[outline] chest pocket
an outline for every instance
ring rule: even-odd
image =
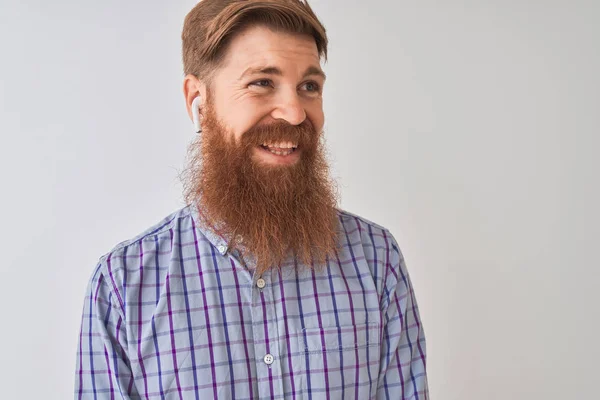
[[[297,371],[301,371],[299,382],[301,386],[304,399],[308,398],[310,393],[313,398],[344,399],[368,399],[374,396],[377,384],[380,356],[380,324],[364,324],[335,327],[324,327],[303,329],[298,337],[299,356],[297,360]]]

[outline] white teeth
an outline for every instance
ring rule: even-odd
[[[295,143],[289,142],[271,143],[273,142],[264,142],[261,146],[268,148],[273,152],[271,149],[283,149],[292,150],[297,148],[299,146]]]
[[[286,156],[292,153],[292,150],[284,151],[277,151],[270,149],[269,150],[270,152],[277,155],[282,156]]]
[[[296,147],[297,147],[297,145],[292,143],[293,142],[282,142],[280,143],[274,144],[274,145],[270,147],[273,147],[285,149],[290,149]]]

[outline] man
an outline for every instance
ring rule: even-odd
[[[328,174],[322,141],[324,119],[322,99],[325,76],[319,63],[328,55],[325,29],[307,4],[298,0],[203,0],[186,16],[183,31],[184,93],[190,117],[198,116],[201,132],[190,148],[190,162],[184,177],[187,206],[101,257],[90,281],[84,307],[77,361],[75,398],[158,399],[304,399],[428,399],[425,360],[425,342],[416,301],[403,258],[395,240],[385,228],[337,208],[336,190]]]

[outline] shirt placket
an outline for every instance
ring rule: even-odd
[[[255,348],[255,358],[258,383],[259,398],[283,398],[283,390],[281,356],[279,347],[278,332],[276,309],[273,303],[273,287],[271,278],[267,272],[261,276],[254,274],[252,287],[253,325],[253,329]]]

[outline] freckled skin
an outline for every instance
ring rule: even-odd
[[[320,69],[320,60],[315,40],[310,36],[274,32],[263,26],[251,27],[240,33],[231,41],[223,64],[213,76],[213,91],[212,96],[216,115],[234,140],[238,141],[241,136],[254,126],[268,125],[274,122],[283,120],[292,125],[299,125],[307,119],[311,122],[317,132],[321,133],[324,123],[322,92],[325,81],[319,74],[304,75],[309,66]],[[191,119],[191,103],[199,93],[202,97],[201,110],[205,100],[207,87],[193,75],[187,75],[184,80],[184,92],[188,113]],[[287,156],[277,156],[257,147],[254,155],[265,163],[287,163],[282,160],[289,157],[288,163],[292,162],[292,156],[298,157],[298,153]],[[276,67],[281,71],[281,75],[259,73],[240,77],[248,67]]]

